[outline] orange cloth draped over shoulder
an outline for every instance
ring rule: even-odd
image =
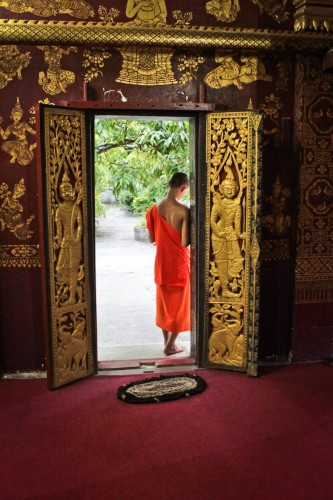
[[[190,252],[188,247],[183,247],[181,243],[181,231],[177,230],[166,221],[159,213],[156,205],[153,205],[148,211],[146,217],[147,227],[156,244],[156,253],[154,269],[154,275],[156,286],[156,325],[160,328],[175,334],[181,332],[190,330]]]

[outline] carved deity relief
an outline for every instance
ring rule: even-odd
[[[244,85],[252,83],[259,80],[272,81],[272,77],[266,74],[266,69],[264,63],[259,58],[251,56],[242,56],[240,60],[242,64],[238,64],[234,59],[232,55],[224,54],[216,51],[215,62],[221,63],[219,66],[207,74],[204,80],[207,85],[214,89],[218,89],[232,85],[234,85],[240,90],[244,88]]]
[[[94,16],[94,10],[89,3],[83,0],[24,0],[26,1],[18,0],[0,0],[0,6],[12,12],[21,13],[31,13],[43,17],[47,17],[54,16],[58,14],[67,14],[74,17],[82,19],[86,19]]]
[[[211,332],[208,344],[209,348],[208,357],[211,362],[236,366],[242,366],[244,362],[244,315],[246,232],[246,216],[245,197],[247,189],[247,156],[248,140],[247,119],[238,118],[212,119],[210,133],[210,170],[209,175],[210,197],[209,288],[210,318]]]
[[[82,302],[82,284],[80,283],[84,276],[82,257],[82,223],[81,200],[80,185],[73,186],[69,178],[68,171],[69,170],[65,169],[59,186],[59,200],[55,212],[55,234],[54,238],[56,285],[56,298],[60,306]]]
[[[42,71],[39,74],[38,82],[42,87],[45,93],[52,95],[56,95],[62,92],[66,92],[68,85],[75,83],[75,73],[69,70],[65,70],[61,68],[61,64],[62,56],[70,54],[72,52],[76,52],[78,48],[74,47],[63,48],[55,46],[37,46],[40,50],[44,52],[44,56],[45,62],[49,65],[46,74]]]
[[[238,14],[240,10],[239,0],[211,0],[206,3],[206,9],[207,13],[212,15],[219,21],[228,22],[232,22],[236,19]]]
[[[270,204],[271,208],[271,212],[263,217],[263,227],[269,232],[273,235],[278,237],[285,234],[288,230],[291,225],[291,219],[290,215],[286,215],[286,204],[287,200],[290,196],[290,190],[284,187],[280,181],[278,176],[276,180],[273,185],[271,195],[267,196],[266,201]]]
[[[5,46],[0,46],[0,89],[1,89],[7,86],[8,82],[12,80],[16,77],[20,80],[22,80],[22,70],[28,66],[31,59],[30,52],[22,53],[21,54],[16,45],[7,45]]]
[[[32,215],[25,220],[22,219],[23,207],[19,200],[25,193],[27,191],[23,177],[14,187],[12,191],[10,191],[8,185],[3,182],[0,186],[0,198],[1,202],[0,209],[0,225],[1,231],[8,229],[20,240],[25,240],[32,237],[33,231],[29,229],[30,223],[36,216]]]
[[[83,310],[79,310],[75,313],[70,313],[62,315],[58,323],[57,356],[57,366],[59,375],[62,379],[71,374],[72,371],[78,372],[87,370],[88,362],[87,364],[88,352],[85,314]]]
[[[11,156],[10,163],[15,163],[16,161],[21,165],[28,165],[32,160],[34,156],[33,151],[36,147],[36,143],[29,144],[25,134],[29,133],[36,136],[36,131],[27,123],[21,121],[23,116],[23,111],[18,96],[17,101],[10,115],[13,123],[8,126],[5,130],[0,126],[0,135],[5,141],[0,148]],[[16,138],[13,140],[8,140],[6,139],[12,135]],[[3,119],[0,115],[0,125],[3,123]]]

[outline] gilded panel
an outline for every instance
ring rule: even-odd
[[[258,261],[259,257],[260,169],[261,160],[258,130],[261,125],[261,117],[254,113],[230,113],[209,113],[207,120],[207,167],[206,246],[206,286],[208,293],[208,304],[206,312],[207,346],[207,361],[213,365],[233,367],[252,375],[256,374],[258,330],[258,304],[259,300]]]
[[[88,238],[87,231],[88,223],[86,189],[85,122],[83,113],[79,111],[58,110],[52,107],[44,109],[45,131],[45,198],[47,217],[47,239],[46,243],[47,261],[47,293],[49,297],[50,347],[53,381],[54,388],[93,373],[94,368],[93,364],[90,300],[88,250]]]

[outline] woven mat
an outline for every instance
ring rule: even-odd
[[[186,373],[175,375],[163,375],[132,382],[118,388],[117,394],[117,398],[127,403],[141,404],[148,403],[159,403],[177,399],[190,397],[203,391],[206,387],[206,382],[199,376]]]

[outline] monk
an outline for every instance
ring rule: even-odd
[[[164,338],[164,353],[170,355],[182,352],[183,348],[175,342],[179,333],[190,330],[190,254],[189,245],[190,241],[189,220],[189,208],[180,202],[184,197],[189,187],[189,180],[186,174],[179,172],[174,174],[169,182],[169,187],[167,195],[164,199],[150,208],[146,215],[146,219],[150,242],[156,245],[156,253],[154,269],[154,275],[156,286],[156,325],[161,328]]]

